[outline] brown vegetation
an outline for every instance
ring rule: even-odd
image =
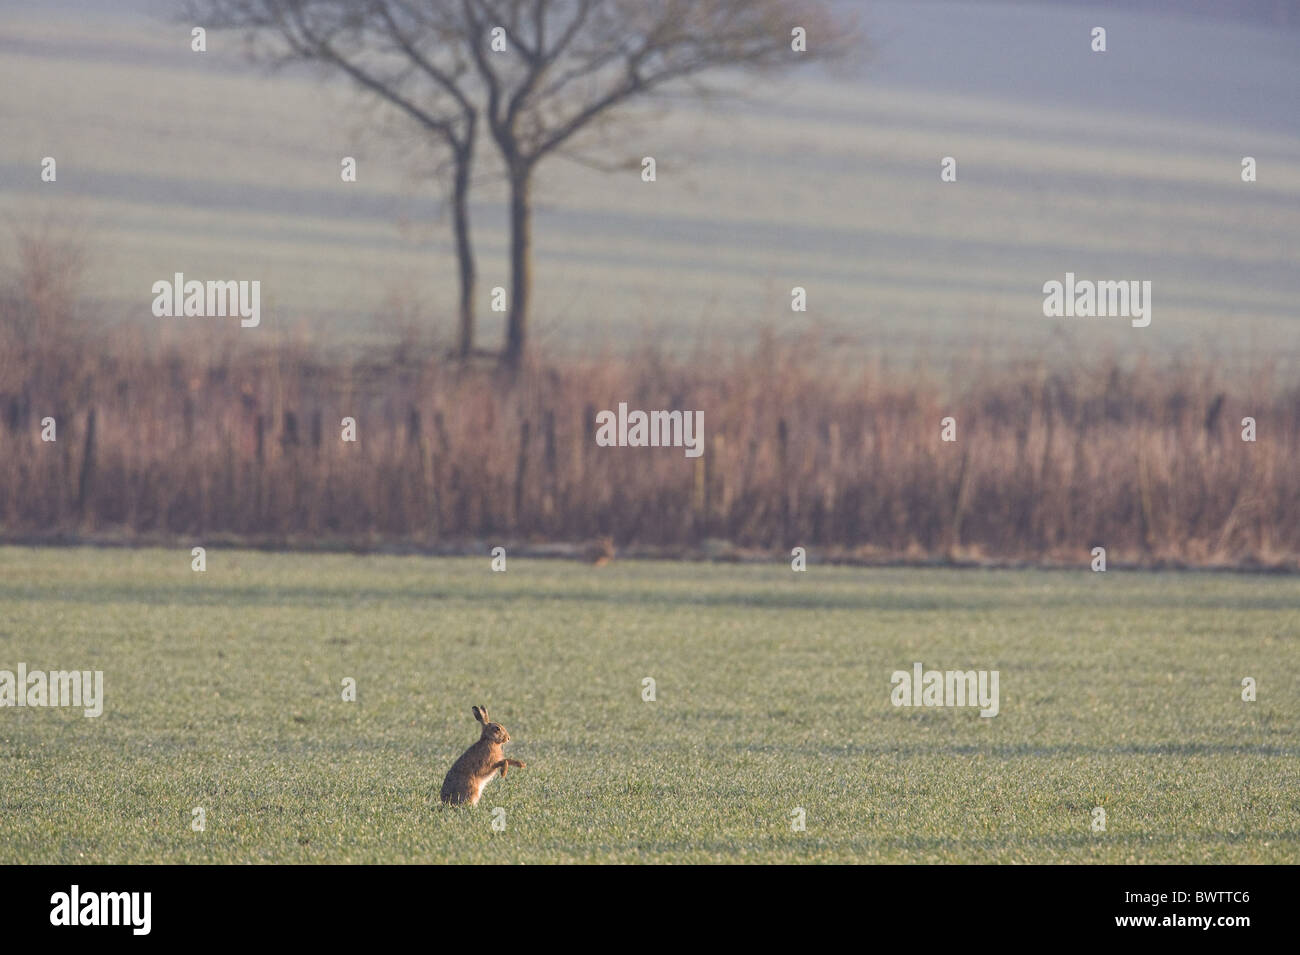
[[[69,320],[75,308],[59,263],[36,244],[24,251],[23,281],[0,297],[0,536],[7,540],[73,539],[236,540],[269,545],[446,548],[480,542],[592,541],[609,536],[618,549],[719,553],[731,546],[787,553],[795,545],[863,559],[1087,560],[1091,546],[1105,545],[1111,561],[1294,565],[1300,546],[1300,391],[1260,375],[1224,382],[1212,367],[1151,369],[1106,360],[1097,367],[966,369],[942,382],[900,369],[855,365],[812,343],[785,345],[765,339],[737,353],[671,360],[646,348],[633,357],[534,364],[512,377],[446,360],[433,350],[367,358],[329,356],[302,346],[259,350],[234,325],[214,332],[208,319],[166,320],[175,341],[158,344],[155,325],[106,334]],[[696,460],[677,449],[600,448],[594,442],[594,415],[623,401],[639,409],[703,409],[707,451]],[[959,422],[956,443],[940,442],[940,420],[950,414]],[[1258,442],[1241,441],[1241,418],[1258,420]],[[356,418],[358,442],[341,441],[342,418]],[[58,442],[42,442],[40,422],[56,418]]]

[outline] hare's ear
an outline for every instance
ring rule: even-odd
[[[479,708],[482,718],[482,722],[486,725],[489,721],[488,709],[484,706],[480,706]]]
[[[472,706],[472,710],[475,720],[481,723],[486,723],[487,721],[485,712],[481,710],[479,706]]]

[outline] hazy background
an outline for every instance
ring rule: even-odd
[[[539,168],[534,343],[548,350],[622,346],[653,337],[672,349],[698,341],[748,341],[759,327],[819,330],[848,347],[949,359],[979,345],[990,355],[1033,353],[1061,357],[1108,349],[1211,354],[1224,361],[1300,355],[1300,39],[1293,4],[1251,3],[1240,17],[1172,16],[1173,3],[1123,8],[1072,3],[888,2],[855,3],[872,49],[845,74],[802,73],[750,86],[740,100],[640,110],[619,134],[625,157],[656,156],[659,182],[644,185],[636,170],[608,175],[556,158]],[[299,333],[323,344],[372,340],[405,316],[450,342],[454,334],[455,273],[440,185],[422,171],[419,139],[381,135],[377,113],[345,83],[294,70],[269,76],[245,63],[236,36],[210,32],[208,54],[190,53],[188,25],[167,20],[176,4],[135,0],[0,2],[0,220],[21,226],[52,216],[85,230],[92,254],[86,285],[101,320],[153,322],[151,283],[181,270],[191,277],[261,279],[264,327],[232,335]],[[1154,322],[1140,331],[1121,319],[1044,319],[1041,285],[1069,270],[1084,278],[1152,280]],[[480,263],[480,343],[496,347],[502,323],[487,308],[490,287],[507,284],[504,211],[495,185],[477,190],[474,228]],[[811,311],[791,314],[789,289],[807,286]],[[39,162],[47,154],[58,159],[58,183],[41,184]],[[939,183],[939,160],[957,157],[959,183]],[[358,157],[359,183],[340,182],[339,159]],[[12,268],[12,235],[0,228],[0,269]],[[1089,30],[1106,26],[1109,52],[1090,52]],[[1258,183],[1240,182],[1243,155],[1259,160]],[[490,185],[492,148],[480,147],[480,177]]]

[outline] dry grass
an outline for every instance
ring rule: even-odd
[[[588,541],[609,536],[616,544],[686,551],[720,538],[738,547],[786,551],[794,544],[867,559],[1009,559],[1086,561],[1092,545],[1106,545],[1110,561],[1293,565],[1300,554],[1300,393],[1263,373],[1224,382],[1213,367],[1153,369],[1105,359],[1093,367],[958,367],[943,378],[847,361],[813,342],[790,346],[764,338],[747,350],[672,360],[647,347],[634,357],[533,364],[512,381],[483,366],[466,368],[410,346],[389,355],[340,357],[299,345],[270,350],[240,344],[256,338],[197,319],[170,321],[168,342],[151,326],[106,333],[76,319],[75,260],[36,239],[23,246],[22,281],[0,295],[0,538],[11,540],[116,537],[200,541],[230,538],[276,545],[441,547],[473,541]],[[623,400],[633,409],[703,409],[707,451],[694,461],[677,449],[610,449],[594,444],[594,414]],[[958,441],[940,442],[940,420],[957,418]],[[58,442],[41,442],[40,420],[57,418]],[[1258,420],[1259,441],[1241,441],[1241,418]],[[358,442],[340,440],[343,417],[356,418]]]

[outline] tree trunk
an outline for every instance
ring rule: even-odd
[[[503,364],[515,369],[522,363],[526,347],[527,323],[531,282],[531,166],[512,172],[510,195],[510,247],[512,276],[505,349],[502,356]]]
[[[466,361],[471,355],[474,343],[474,304],[476,273],[473,249],[471,244],[468,205],[470,181],[470,158],[468,154],[457,157],[453,191],[453,215],[456,246],[460,272],[459,335],[458,353],[461,359]]]

